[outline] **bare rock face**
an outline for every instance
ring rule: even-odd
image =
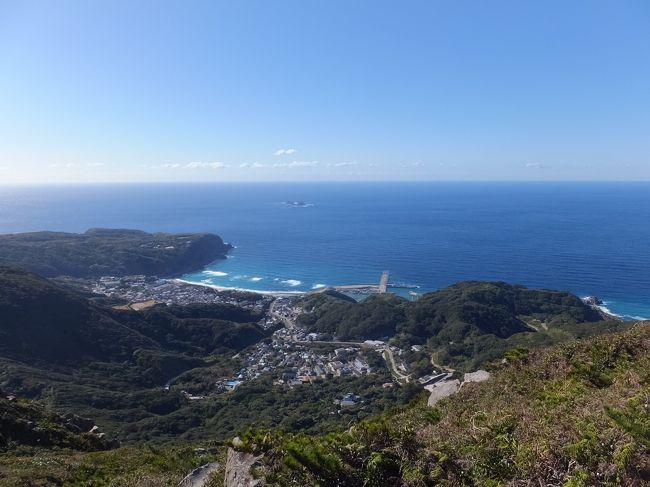
[[[459,390],[461,385],[459,380],[455,379],[456,380],[448,380],[439,382],[432,388],[430,396],[428,400],[428,406],[434,406],[438,402],[443,399],[454,394]]]
[[[178,487],[203,487],[210,479],[210,475],[214,472],[219,469],[219,462],[212,462],[214,463],[209,463],[195,469],[189,474],[179,483]]]
[[[262,466],[260,460],[262,456],[256,456],[252,454],[244,452],[239,452],[229,447],[226,460],[224,486],[227,487],[263,487],[264,483],[263,479],[254,477],[251,470]]]
[[[476,382],[482,382],[487,380],[491,377],[490,373],[484,370],[478,370],[471,373],[464,373],[463,383]]]

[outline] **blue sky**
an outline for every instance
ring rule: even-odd
[[[352,1],[348,0],[200,1],[0,1],[0,183],[144,181],[463,180],[650,180],[650,3],[645,0],[579,1]]]

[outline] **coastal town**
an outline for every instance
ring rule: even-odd
[[[81,279],[65,278],[64,282],[92,293],[114,299],[129,302],[136,310],[138,304],[147,303],[151,305],[156,304],[178,305],[201,304],[228,304],[250,309],[261,311],[269,307],[274,298],[269,295],[231,290],[223,290],[219,291],[209,286],[189,283],[178,279],[163,279],[151,276],[138,275],[120,277],[106,276],[95,279]]]
[[[232,357],[240,365],[236,373],[228,377],[216,377],[211,387],[206,391],[181,392],[188,401],[203,400],[212,396],[231,392],[242,384],[266,376],[272,377],[275,385],[290,388],[317,383],[335,378],[355,378],[379,372],[380,368],[389,370],[393,379],[383,384],[383,388],[390,388],[414,382],[431,393],[431,397],[444,397],[457,391],[464,382],[483,380],[487,377],[483,371],[476,376],[468,375],[462,381],[453,377],[453,370],[437,368],[430,374],[419,377],[412,375],[408,361],[402,359],[404,350],[379,340],[366,340],[362,342],[340,342],[308,331],[299,325],[298,316],[304,312],[299,303],[301,295],[276,293],[267,294],[218,289],[174,279],[163,279],[147,276],[136,275],[121,277],[104,276],[95,280],[67,280],[70,284],[111,300],[129,303],[114,306],[123,309],[141,310],[155,305],[228,304],[259,312],[261,317],[257,324],[264,330],[273,331],[269,339],[263,340]],[[336,401],[342,407],[351,407],[363,399],[351,391]],[[418,353],[423,348],[416,345],[411,348]],[[169,391],[171,382],[164,387]]]

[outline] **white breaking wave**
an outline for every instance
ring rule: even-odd
[[[292,287],[294,287],[298,286],[302,284],[302,281],[293,279],[290,279],[286,280],[282,280],[281,282],[288,285]]]
[[[257,282],[262,280],[264,278],[260,277],[252,277],[250,280],[254,282]]]
[[[626,319],[636,320],[641,321],[646,320],[649,318],[640,316],[616,313],[609,308],[610,303],[606,301],[603,301],[602,305],[595,305],[594,307],[605,313],[615,317]]]
[[[318,284],[314,284],[311,289],[318,289],[325,288],[326,286],[326,284],[316,283]]]
[[[216,277],[223,277],[228,275],[228,273],[220,271],[205,270],[203,273],[204,274]]]
[[[232,290],[267,295],[290,295],[295,296],[305,294],[303,291],[289,291],[267,290],[251,289],[242,287],[222,286],[216,285],[207,280],[198,282],[180,279],[174,279],[175,282],[211,288],[220,291],[227,291]]]

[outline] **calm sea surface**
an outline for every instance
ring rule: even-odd
[[[534,286],[569,290],[579,295],[598,295],[616,313],[629,316],[650,317],[650,183],[352,183],[344,184],[215,184],[0,187],[0,233],[39,230],[83,231],[92,227],[136,228],[151,231],[181,232],[212,231],[237,247],[228,260],[215,263],[205,271],[185,276],[189,280],[224,286],[260,290],[303,291],[331,284],[376,283],[383,270],[390,270],[392,282],[419,286],[422,292],[467,279],[498,280]],[[284,201],[305,201],[305,207],[287,206]]]

